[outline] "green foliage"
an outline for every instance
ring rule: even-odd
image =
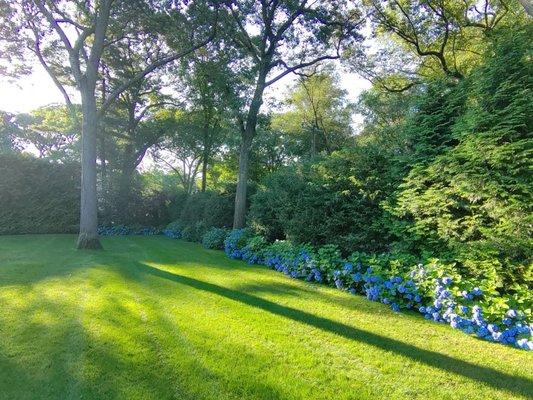
[[[79,180],[80,173],[78,164],[57,164],[27,156],[5,154],[0,156],[0,234],[53,233],[63,233],[76,231],[79,221]]]
[[[16,122],[16,117],[12,114],[4,111],[0,111],[0,154],[13,153],[20,151],[20,146],[18,142],[22,131]]]
[[[199,192],[189,195],[186,200],[181,211],[179,219],[183,226],[195,225],[200,222],[207,227],[227,227],[231,226],[233,214],[233,204],[234,194],[230,192],[222,192],[208,191],[206,192]]]
[[[310,243],[314,245],[334,244],[340,247],[344,254],[350,254],[355,248],[364,251],[385,251],[390,241],[385,224],[384,212],[380,207],[380,202],[386,198],[392,190],[394,179],[390,172],[390,161],[386,158],[387,153],[373,143],[368,143],[333,154],[329,157],[312,163],[307,163],[282,169],[268,177],[263,186],[252,199],[250,214],[250,226],[271,240],[288,238],[298,243]]]
[[[251,203],[250,226],[269,240],[288,239],[296,243],[310,243],[316,246],[337,245],[344,256],[356,250],[371,253],[392,252],[414,260],[438,257],[446,263],[454,263],[461,276],[480,281],[490,279],[490,286],[511,295],[532,282],[532,231],[533,199],[531,167],[532,98],[531,28],[518,26],[506,31],[494,31],[481,65],[475,68],[470,76],[460,80],[434,79],[410,93],[382,96],[375,90],[364,96],[360,106],[365,112],[368,125],[352,146],[323,158],[297,164],[278,170],[266,178]]]
[[[207,228],[203,221],[198,221],[198,222],[184,226],[181,231],[181,238],[187,241],[194,242],[201,242],[203,237],[206,232]]]
[[[213,227],[204,234],[202,238],[202,244],[205,248],[210,249],[215,249],[220,250],[224,249],[224,241],[229,232],[228,229],[221,228],[217,228]]]
[[[510,281],[531,279],[531,272],[526,272],[531,266],[533,198],[533,181],[531,173],[531,133],[533,129],[533,77],[529,55],[531,41],[527,32],[511,32],[498,37],[486,63],[476,72],[466,111],[453,125],[452,131],[457,144],[425,163],[419,163],[413,168],[400,188],[396,205],[390,209],[399,220],[395,227],[397,233],[410,248],[459,260],[474,274],[481,277],[494,270],[503,278],[500,287]]]
[[[306,78],[301,78],[292,88],[285,103],[291,107],[289,111],[274,115],[272,119],[272,128],[285,133],[285,144],[293,155],[300,156],[314,156],[321,152],[331,153],[347,144],[352,133],[350,125],[352,108],[347,99],[347,92],[339,87],[339,77],[327,69]]]
[[[74,162],[80,159],[80,128],[77,123],[73,118],[73,113],[77,114],[77,119],[81,119],[81,114],[80,107],[74,107],[71,111],[67,106],[50,105],[34,109],[30,114],[22,114],[18,115],[16,121],[20,128],[21,132],[19,136],[25,145],[32,145],[38,152],[39,157],[62,162],[68,161]]]
[[[183,190],[178,192],[168,206],[172,214],[177,216],[174,223],[181,233],[183,239],[195,242],[203,242],[204,236],[212,231],[212,228],[226,228],[231,226],[233,215],[233,207],[234,193],[230,186],[227,191],[214,191],[198,192],[187,195]]]

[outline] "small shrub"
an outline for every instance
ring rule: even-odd
[[[192,242],[201,242],[204,235],[207,229],[203,221],[199,221],[191,225],[187,225],[183,228],[182,233],[182,239]]]
[[[264,257],[264,251],[267,246],[267,242],[265,238],[261,236],[252,236],[247,240],[246,244],[243,248],[241,258],[246,261],[250,264],[256,264],[263,263]]]
[[[238,229],[236,230],[232,230],[226,237],[224,241],[224,250],[227,255],[231,258],[242,258],[242,249],[246,244],[248,239],[252,236],[251,232],[247,229]]]
[[[202,240],[202,244],[205,248],[210,249],[224,250],[224,241],[230,230],[223,228],[212,228],[203,235]]]
[[[97,233],[102,236],[124,236],[128,235],[149,236],[160,235],[162,231],[154,227],[133,226],[119,225],[109,226],[98,226]]]
[[[180,239],[182,235],[181,233],[182,229],[181,230],[181,225],[178,221],[174,221],[170,223],[169,223],[163,231],[164,235],[170,238],[176,239]]]

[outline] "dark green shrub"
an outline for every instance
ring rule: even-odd
[[[348,254],[356,250],[375,252],[386,251],[390,242],[385,213],[379,204],[392,193],[394,179],[387,168],[390,164],[385,156],[385,152],[374,145],[366,144],[354,148],[335,153],[329,157],[313,162],[281,169],[267,178],[262,189],[253,197],[250,210],[250,226],[270,240],[281,239],[289,239],[297,243],[310,243],[317,246],[328,244],[336,244],[344,254]]]
[[[202,220],[191,225],[188,225],[183,228],[181,232],[181,238],[187,241],[194,242],[201,242],[204,235],[207,229]]]

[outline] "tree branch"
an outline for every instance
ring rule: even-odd
[[[273,78],[265,82],[265,86],[269,86],[276,82],[285,76],[298,70],[304,68],[314,65],[322,61],[339,59],[340,55],[338,51],[336,55],[326,55],[319,57],[315,58],[315,59],[308,62],[304,62],[293,66],[287,66],[282,60],[277,63],[284,65],[287,69]]]
[[[217,32],[218,10],[217,9],[212,31],[209,36],[205,40],[182,52],[167,56],[155,61],[149,65],[143,70],[138,73],[133,77],[112,91],[103,103],[98,112],[99,116],[103,115],[120,94],[134,84],[145,78],[148,74],[161,67],[167,64],[183,57],[205,46],[213,40]]]

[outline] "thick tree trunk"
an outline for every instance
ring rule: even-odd
[[[96,158],[97,128],[98,120],[97,115],[96,100],[93,91],[86,89],[82,91],[82,109],[83,113],[82,134],[81,178],[81,197],[80,220],[80,230],[77,245],[77,249],[98,249],[102,248],[97,233],[97,177]]]
[[[249,158],[253,135],[247,129],[242,132],[242,136],[239,160],[239,164],[238,179],[235,200],[235,204],[233,229],[239,229],[245,226],[246,203],[247,195],[247,185],[249,170]]]
[[[237,187],[235,199],[235,207],[234,214],[233,229],[239,229],[245,227],[247,188],[247,184],[249,172],[249,160],[252,141],[256,133],[256,129],[259,111],[262,103],[262,98],[265,87],[267,70],[265,68],[259,75],[254,94],[248,113],[245,126],[241,129],[241,145],[239,159],[239,167]]]

